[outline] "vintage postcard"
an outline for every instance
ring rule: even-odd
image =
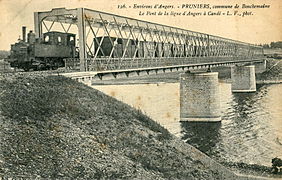
[[[0,179],[252,179],[282,179],[282,74],[282,0],[276,0],[124,0],[0,0]]]

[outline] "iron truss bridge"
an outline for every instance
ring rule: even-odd
[[[242,61],[247,62],[257,61],[263,59],[263,51],[262,47],[247,43],[207,34],[150,22],[135,19],[84,8],[71,9],[60,8],[45,12],[34,12],[35,32],[37,38],[43,38],[43,33],[53,31],[55,27],[66,33],[73,33],[78,34],[79,41],[77,43],[77,57],[65,59],[66,64],[66,68],[75,69],[82,71],[109,71],[135,69],[144,69],[159,67],[178,67],[189,66],[189,64],[206,64],[238,62]]]

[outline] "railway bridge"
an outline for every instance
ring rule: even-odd
[[[180,78],[180,95],[181,119],[185,121],[205,121],[212,122],[221,121],[220,112],[218,78],[218,73],[209,71],[211,67],[222,66],[231,66],[232,86],[232,92],[256,92],[255,71],[262,71],[265,67],[264,55],[262,47],[239,41],[184,29],[112,14],[84,8],[68,9],[60,8],[45,12],[35,12],[34,17],[35,33],[37,38],[44,38],[43,33],[60,29],[60,31],[68,33],[70,32],[78,35],[77,48],[78,58],[73,58],[65,59],[65,68],[73,71],[70,73],[65,73],[64,75],[85,83],[90,83],[93,78],[100,79],[126,77],[163,73],[178,71],[184,71]],[[207,68],[208,72],[196,73],[191,72],[191,69],[200,69]]]

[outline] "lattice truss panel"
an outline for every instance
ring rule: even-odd
[[[63,32],[79,34],[79,41],[78,41],[80,61],[80,66],[85,70],[101,70],[124,69],[178,65],[182,65],[202,62],[217,61],[221,58],[230,59],[237,59],[242,58],[249,59],[262,55],[262,48],[250,44],[210,35],[178,28],[158,24],[115,15],[92,10],[79,8],[71,10],[61,9],[53,10],[46,16],[41,18],[39,29],[41,28],[41,36],[43,26],[46,31],[51,31],[55,26]]]

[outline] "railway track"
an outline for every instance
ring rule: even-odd
[[[26,72],[23,70],[10,71],[6,72],[1,71],[0,74],[0,80],[6,78],[17,76],[30,77],[43,76],[54,75],[58,75],[58,76],[62,74],[62,73],[71,72],[70,70],[66,70],[65,68],[59,68],[61,69],[54,70],[50,70],[36,71],[32,71]]]

